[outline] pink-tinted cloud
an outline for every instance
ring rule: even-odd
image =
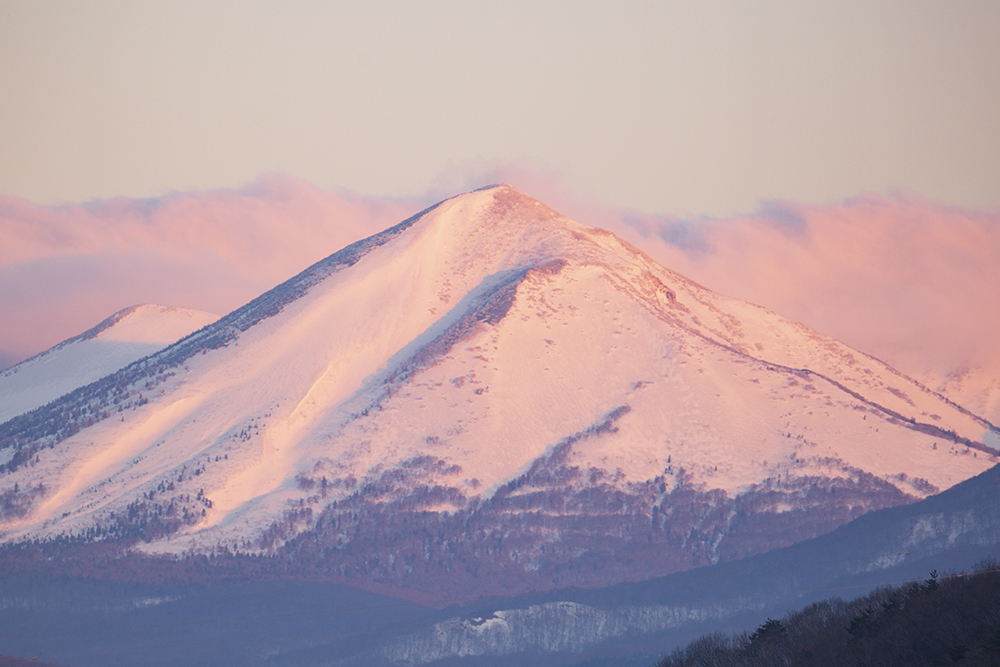
[[[138,302],[159,302],[225,313],[344,245],[400,221],[429,202],[489,183],[508,182],[580,222],[606,228],[634,243],[663,264],[718,292],[755,302],[881,358],[916,376],[942,376],[968,365],[1000,370],[1000,215],[939,206],[917,197],[868,195],[829,206],[770,201],[752,215],[688,221],[615,209],[564,186],[558,175],[533,166],[487,163],[461,166],[439,178],[434,191],[417,201],[392,201],[336,195],[289,178],[268,176],[240,190],[174,194],[151,200],[108,200],[64,207],[41,207],[18,200],[0,199],[0,356],[1,367],[86,329],[118,309]]]
[[[136,303],[157,302],[224,314],[345,245],[398,222],[420,208],[423,201],[397,201],[333,194],[287,177],[269,175],[242,189],[172,194],[149,200],[113,199],[59,207],[40,206],[12,198],[0,198],[0,367],[4,367],[83,331],[119,309]]]
[[[616,231],[644,248],[660,262],[716,291],[757,303],[887,361],[903,371],[937,386],[943,378],[969,368],[979,368],[979,384],[1000,373],[1000,348],[996,332],[1000,330],[1000,215],[940,206],[913,196],[890,197],[870,195],[827,206],[779,202],[767,203],[754,215],[718,220],[681,221],[637,215],[623,215]]]

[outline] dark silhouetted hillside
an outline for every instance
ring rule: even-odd
[[[825,667],[903,665],[914,667],[946,665],[1000,666],[1000,560],[986,560],[972,573],[939,577],[935,571],[924,581],[898,587],[887,587],[847,602],[836,598],[814,603],[779,620],[769,619],[752,632],[733,635],[718,633],[706,635],[675,651],[657,663],[657,667],[733,666],[748,667]]]

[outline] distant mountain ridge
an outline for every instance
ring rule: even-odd
[[[758,307],[713,293],[656,263],[610,233],[580,225],[508,186],[496,186],[446,200],[375,236],[347,247],[196,333],[91,385],[0,425],[2,533],[5,541],[62,538],[124,542],[152,553],[245,553],[280,559],[294,576],[331,577],[423,590],[530,590],[538,586],[634,580],[759,553],[829,531],[867,511],[912,502],[975,475],[996,463],[995,426],[874,359]]]
[[[218,316],[201,311],[157,304],[142,304],[120,310],[90,329],[28,359],[0,372],[0,423],[39,407],[71,391],[112,373],[143,357],[156,352],[197,330],[217,320]]]

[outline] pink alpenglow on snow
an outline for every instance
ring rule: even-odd
[[[995,342],[1000,321],[1000,211],[978,211],[936,204],[914,195],[898,194],[890,197],[872,194],[824,205],[782,201],[763,201],[757,213],[720,218],[681,218],[610,207],[595,198],[565,188],[559,175],[515,164],[471,165],[449,180],[469,188],[479,183],[508,182],[581,222],[610,230],[643,250],[659,262],[718,292],[756,303],[881,358],[927,381],[977,372],[1000,378],[1000,347]]]

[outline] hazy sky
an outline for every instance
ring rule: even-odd
[[[760,304],[914,372],[948,373],[982,364],[1000,371],[1000,59],[1000,1],[687,2],[312,2],[0,2],[0,368],[81,332],[123,307],[151,301],[225,313],[344,245],[399,221],[435,200],[490,183],[506,181],[584,223],[612,229],[666,264],[713,289]]]
[[[501,166],[543,173],[606,204],[677,216],[753,213],[762,198],[830,204],[848,196],[899,189],[944,204],[996,209],[1000,201],[1000,2],[959,0],[684,2],[489,1],[379,2],[65,2],[0,0],[0,193],[46,204],[119,196],[150,197],[171,191],[243,186],[262,173],[281,172],[324,188],[392,198],[454,193]]]

